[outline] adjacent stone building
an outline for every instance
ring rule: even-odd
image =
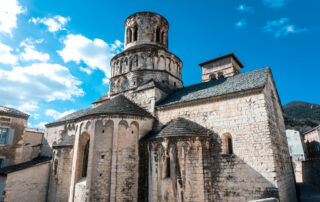
[[[40,157],[41,147],[43,140],[44,130],[26,128],[29,115],[16,109],[0,106],[0,202],[5,201],[11,202],[30,201],[45,201],[47,196],[46,192],[48,185],[48,179],[50,163],[50,158],[46,157]]]
[[[307,154],[309,159],[316,158],[320,158],[320,126],[316,126],[318,127],[312,128],[313,129],[307,131],[303,134],[304,138],[304,142],[306,146],[307,150]]]
[[[285,201],[296,201],[295,185],[290,160],[281,105],[270,68],[264,68],[246,73],[241,73],[243,65],[235,55],[231,54],[200,64],[202,71],[202,83],[184,87],[182,80],[182,61],[176,56],[168,51],[168,33],[169,25],[166,19],[158,14],[150,12],[140,12],[129,16],[125,22],[125,50],[113,57],[111,61],[110,91],[94,102],[91,108],[80,110],[46,125],[46,131],[41,155],[52,156],[49,187],[47,201],[67,201],[71,202],[90,201],[153,201],[246,201],[272,197]]]

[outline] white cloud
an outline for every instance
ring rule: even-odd
[[[53,109],[50,109],[46,110],[45,114],[48,116],[55,118],[53,119],[58,119],[63,117],[71,113],[75,112],[76,111],[72,109],[61,113],[57,111],[56,111]]]
[[[289,24],[289,19],[287,18],[281,18],[281,19],[270,21],[268,21],[264,28],[263,28],[265,32],[268,32],[273,33],[274,37],[277,38],[282,36],[286,36],[289,34],[295,34],[305,32],[308,30],[305,28],[297,28],[297,26],[295,25]]]
[[[238,28],[240,28],[244,26],[245,24],[246,26],[246,20],[244,19],[243,19],[239,20],[239,21],[235,23],[235,27]]]
[[[13,65],[17,63],[18,59],[18,57],[16,55],[12,54],[12,50],[13,50],[12,48],[4,44],[3,45],[0,41],[0,63]]]
[[[17,0],[0,0],[0,32],[2,32],[7,33],[11,35],[12,33],[12,29],[17,27],[17,15],[23,12],[23,10],[21,6]]]
[[[20,110],[24,112],[29,112],[36,111],[39,107],[36,102],[26,102],[22,104],[17,108]]]
[[[45,129],[45,124],[46,126],[47,122],[41,122],[33,126],[34,128]]]
[[[69,100],[76,96],[83,96],[84,94],[83,90],[78,86],[82,83],[71,74],[68,68],[58,64],[38,63],[31,64],[33,65],[22,67],[14,67],[10,70],[4,70],[0,69],[0,102],[4,105],[9,105],[20,109],[23,111],[33,111],[37,109],[40,101]]]
[[[59,15],[57,15],[51,18],[43,17],[45,18],[32,18],[29,20],[29,24],[31,22],[35,24],[43,24],[47,26],[49,31],[52,32],[56,32],[61,30],[65,30],[65,25],[66,25],[69,20],[70,22],[70,17],[66,17],[66,18]]]
[[[253,8],[248,6],[244,4],[240,4],[236,9],[241,12],[250,12],[248,11],[253,12]]]
[[[38,60],[44,62],[48,61],[50,58],[49,54],[40,52],[36,50],[34,44],[38,44],[43,42],[43,39],[37,40],[34,41],[29,38],[28,38],[19,44],[21,45],[19,46],[24,47],[24,52],[21,53],[20,58],[22,60],[28,61],[33,60]]]
[[[92,72],[92,70],[88,68],[82,67],[80,67],[80,71],[87,73],[89,76]]]
[[[102,70],[109,79],[110,76],[110,61],[117,51],[117,50],[122,49],[122,44],[120,41],[116,40],[114,44],[108,44],[101,39],[97,39],[91,40],[81,35],[77,35],[69,34],[64,41],[65,47],[60,51],[58,51],[59,55],[63,58],[64,62],[75,61],[78,65],[82,61],[89,67],[93,70],[98,69]]]
[[[284,6],[288,1],[289,0],[263,0],[263,4],[268,7],[273,8],[280,8]]]

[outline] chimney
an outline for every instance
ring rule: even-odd
[[[244,66],[243,65],[236,56],[232,53],[227,55],[199,64],[199,65],[202,69],[202,82],[206,82],[212,80],[229,77],[232,76],[239,74]]]

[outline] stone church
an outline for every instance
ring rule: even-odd
[[[296,192],[285,132],[282,108],[270,68],[264,68],[246,73],[241,73],[243,65],[233,53],[200,64],[202,71],[202,83],[184,87],[182,80],[182,61],[175,55],[168,51],[168,21],[161,15],[150,12],[138,12],[128,17],[125,22],[125,44],[124,51],[114,56],[111,61],[110,91],[92,103],[92,107],[75,112],[46,125],[45,140],[42,149],[42,156],[52,156],[52,160],[49,180],[47,202],[66,202],[146,201],[153,202],[168,201],[172,202],[195,201],[248,201],[268,198],[272,201],[296,202]]]

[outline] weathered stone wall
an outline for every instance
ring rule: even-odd
[[[24,162],[29,161],[39,156],[40,150],[40,144],[42,144],[43,134],[44,136],[44,131],[40,130],[33,129],[29,129],[27,128],[24,133],[23,136],[22,142],[20,147],[16,148],[16,154],[15,161],[16,163],[20,163]]]
[[[2,120],[3,119],[7,120],[9,121],[1,121],[0,123],[0,127],[3,128],[7,128],[9,129],[8,136],[8,140],[7,144],[0,144],[0,158],[3,159],[7,159],[8,164],[6,165],[13,165],[22,162],[19,156],[20,156],[19,151],[21,152],[23,144],[23,136],[27,123],[27,119],[13,117],[1,115]],[[13,138],[9,137],[11,132],[13,132]]]
[[[70,178],[72,171],[72,166],[73,148],[71,147],[62,147],[54,149],[53,154],[54,152],[53,157],[51,165],[51,172],[49,173],[50,179],[49,184],[47,201],[50,202],[61,202],[68,201],[69,193],[70,182],[71,178]]]
[[[41,202],[46,202],[46,197],[48,185],[48,179],[50,163],[46,162],[41,164],[28,168],[8,174],[7,176],[5,188],[5,195],[3,201],[6,202],[19,202],[23,201],[34,202],[32,201]]]
[[[42,156],[47,156],[51,157],[52,155],[52,146],[62,141],[65,134],[66,127],[64,124],[56,126],[46,128],[42,144],[41,153]]]
[[[94,147],[93,162],[92,175],[91,196],[92,196],[91,201],[106,201],[110,200],[111,173],[112,159],[113,134],[114,130],[114,122],[110,120],[107,123],[103,124],[101,120],[96,122],[95,131]]]
[[[52,135],[55,136],[62,128],[66,128],[67,134],[74,134],[75,138],[72,162],[72,166],[69,163],[65,165],[68,170],[62,172],[68,173],[72,167],[71,176],[58,176],[58,183],[63,177],[70,179],[69,193],[69,197],[68,201],[81,201],[85,200],[114,201],[137,200],[138,194],[138,165],[139,161],[138,148],[138,141],[151,131],[153,124],[153,120],[149,118],[144,118],[132,116],[118,115],[103,116],[97,116],[81,120],[73,123],[69,123],[64,126],[59,126],[48,128],[48,136]],[[83,178],[81,174],[83,170],[84,148],[84,144],[88,141],[90,141],[88,160],[87,175]],[[58,200],[59,190],[57,184],[51,189],[57,193],[50,195],[51,201]],[[66,183],[62,182],[61,187],[68,187]],[[49,138],[51,142],[57,138]],[[60,155],[67,154],[64,150]],[[67,197],[67,188],[65,191]]]
[[[302,168],[303,182],[307,184],[311,184],[314,186],[320,191],[320,159],[314,159],[310,160],[307,160],[302,162]]]
[[[227,158],[222,157],[219,161],[221,169],[219,176],[213,180],[216,200],[231,201],[237,200],[242,201],[251,200],[279,195],[277,187],[277,181],[276,166],[274,155],[278,151],[274,149],[274,145],[271,139],[269,125],[274,119],[269,118],[266,106],[267,103],[265,95],[261,92],[244,92],[232,96],[210,99],[182,104],[171,107],[158,107],[156,113],[159,120],[163,125],[171,120],[179,117],[183,117],[199,124],[217,133],[221,136],[226,133],[232,134],[234,156]],[[285,197],[281,198],[280,194],[281,201],[290,201]],[[289,190],[280,189],[285,195]],[[288,176],[290,179],[290,170]]]
[[[301,183],[304,182],[303,179],[303,174],[302,161],[293,161],[292,164],[293,162],[293,166],[295,177],[295,179],[297,183]]]
[[[275,159],[273,173],[277,175],[275,177],[276,181],[276,185],[279,191],[280,200],[285,201],[296,201],[296,193],[294,181],[294,176],[293,169],[291,163],[288,145],[285,131],[285,127],[282,108],[281,109],[281,104],[275,87],[271,77],[268,77],[268,81],[264,91],[268,116],[268,120],[269,132],[266,134],[269,135],[271,139],[271,147],[273,155],[274,161]]]
[[[148,194],[144,194],[148,199],[140,199],[139,201],[188,201],[213,201],[212,178],[217,171],[215,168],[214,164],[217,164],[217,157],[214,161],[209,154],[217,155],[219,151],[214,151],[218,148],[217,141],[211,141],[214,139],[207,137],[170,137],[172,138],[163,139],[163,138],[154,140],[148,145],[149,150],[148,155],[149,162],[148,171],[149,169],[147,181],[149,185]]]

